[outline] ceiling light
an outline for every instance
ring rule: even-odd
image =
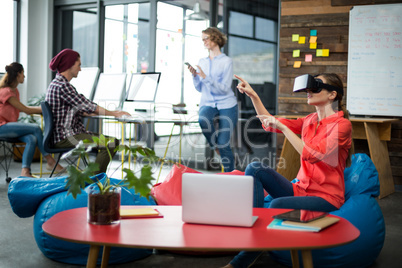
[[[207,20],[209,19],[205,12],[201,10],[200,3],[197,1],[193,9],[194,13],[191,14],[184,17],[186,18],[183,19],[188,20],[196,20],[200,21],[203,20]]]

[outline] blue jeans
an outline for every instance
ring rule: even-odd
[[[36,124],[30,124],[15,122],[11,122],[4,125],[0,126],[0,138],[15,138],[26,144],[22,158],[22,168],[30,168],[33,158],[35,151],[37,145],[43,156],[49,155],[45,151],[43,145],[43,134],[41,128]]]
[[[311,196],[294,196],[293,187],[291,182],[267,165],[259,162],[253,162],[246,167],[245,175],[250,175],[254,177],[254,207],[263,207],[264,203],[264,189],[274,198],[270,204],[270,208],[282,208],[303,209],[308,210],[330,212],[338,209],[321,197]],[[236,268],[247,267],[261,254],[261,251],[241,251],[230,263]]]
[[[224,167],[224,171],[227,172],[234,170],[235,166],[235,162],[233,153],[230,146],[230,139],[233,132],[237,124],[238,118],[238,107],[236,104],[234,107],[227,109],[219,109],[208,106],[204,106],[200,108],[199,113],[199,123],[203,134],[208,142],[213,151],[216,147],[218,149],[221,157],[222,164]],[[214,124],[214,120],[216,117],[218,120],[219,128],[220,129],[216,130]]]

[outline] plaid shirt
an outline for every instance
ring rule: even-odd
[[[87,133],[91,134],[91,132],[87,131],[82,121],[82,113],[92,113],[96,110],[97,104],[89,100],[83,95],[78,93],[65,77],[58,73],[57,72],[56,76],[50,84],[48,88],[45,100],[48,102],[52,110],[54,118],[53,142],[56,143],[67,138],[69,136],[83,133]]]

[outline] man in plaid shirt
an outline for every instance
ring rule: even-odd
[[[70,49],[64,49],[52,59],[49,66],[52,71],[57,71],[56,76],[50,84],[48,88],[45,100],[50,104],[54,118],[53,142],[55,147],[59,148],[63,148],[75,146],[79,141],[87,139],[92,140],[92,136],[97,135],[86,130],[82,120],[83,115],[93,114],[120,117],[124,115],[130,116],[129,113],[122,111],[111,111],[104,108],[89,100],[83,95],[78,93],[74,87],[69,83],[73,77],[77,77],[80,70],[81,62],[79,53]],[[108,154],[105,149],[100,148],[100,151],[97,156],[96,161],[100,166],[99,172],[106,172],[110,159]],[[114,138],[114,142],[110,143],[108,146],[113,157],[115,153],[114,150],[118,145],[119,141]]]

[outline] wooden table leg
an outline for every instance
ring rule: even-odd
[[[380,135],[377,123],[369,123],[365,122],[364,124],[371,158],[377,170],[379,175],[380,189],[380,194],[379,199],[387,196],[395,191],[394,184],[388,150],[386,140],[380,140]]]
[[[89,251],[87,263],[87,268],[96,268],[98,255],[99,255],[100,247],[101,246],[95,245],[91,245]]]
[[[306,268],[313,268],[313,262],[312,257],[311,250],[302,250],[301,253],[302,253],[303,267]]]
[[[299,268],[300,265],[299,262],[298,250],[292,250],[290,251],[291,255],[292,264],[293,266],[291,267],[295,268]]]
[[[110,253],[111,247],[109,246],[104,246],[102,258],[101,268],[107,268],[109,260]]]

